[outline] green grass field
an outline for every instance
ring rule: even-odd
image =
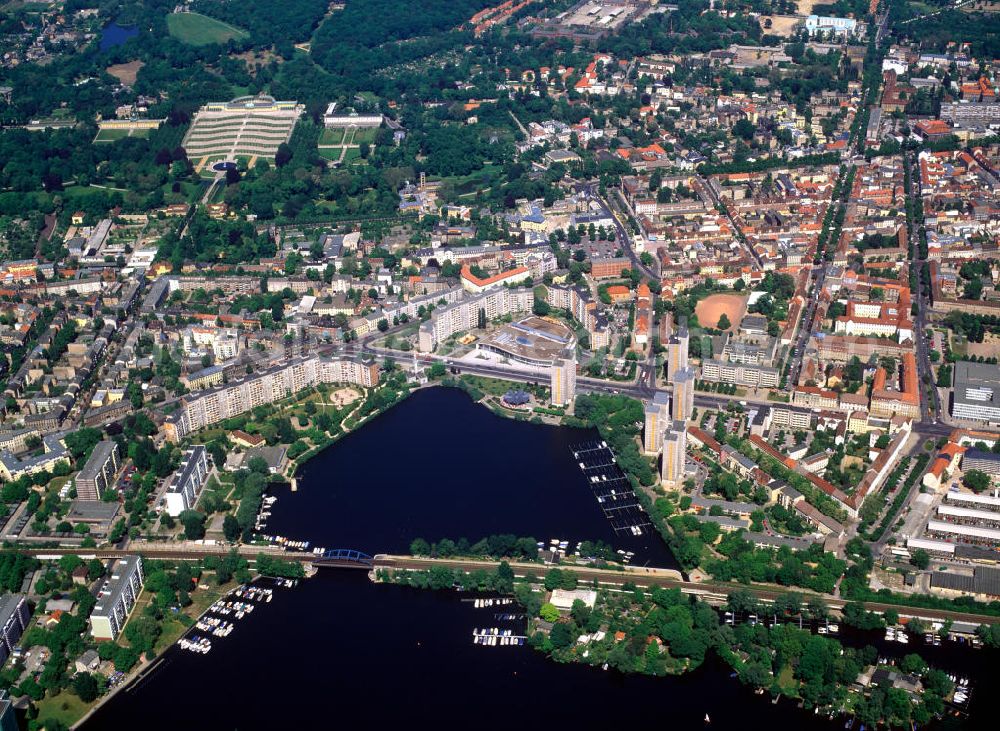
[[[99,131],[93,142],[113,142],[128,137],[147,138],[151,130],[147,129],[104,129]]]
[[[53,696],[45,698],[37,703],[38,713],[38,718],[45,722],[57,721],[69,726],[78,721],[93,704],[84,703],[78,696],[67,691],[62,691]]]
[[[338,145],[342,143],[344,136],[344,129],[324,129],[319,140],[319,145]]]
[[[232,39],[240,39],[248,36],[245,31],[212,18],[196,13],[171,13],[166,17],[169,34],[184,43],[197,46],[213,44],[223,44]]]
[[[129,137],[129,129],[103,129],[98,131],[98,133],[93,142],[112,142]]]
[[[372,143],[375,141],[376,135],[378,130],[374,128],[364,128],[362,129],[357,129],[354,136],[353,144]]]
[[[335,148],[324,148],[319,150],[319,153],[322,158],[333,161],[339,160],[341,155],[341,150],[340,146]]]

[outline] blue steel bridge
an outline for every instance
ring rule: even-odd
[[[322,567],[355,568],[369,570],[374,566],[374,558],[366,553],[352,549],[330,549],[312,560],[313,566]]]

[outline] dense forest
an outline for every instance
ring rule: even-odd
[[[477,11],[495,4],[494,0],[426,0],[420,4],[419,13],[413,13],[413,3],[406,0],[368,0],[364,2],[347,2],[344,9],[335,13],[320,27],[315,36],[312,49],[313,59],[326,70],[345,77],[345,82],[362,88],[369,82],[369,74],[388,67],[406,63],[455,46],[472,34],[447,31],[457,28]]]
[[[293,43],[307,41],[326,13],[329,4],[327,0],[284,0],[277,2],[270,0],[195,0],[190,7],[193,11],[218,19],[249,32],[254,46],[265,48],[273,45],[289,52],[281,55],[290,55],[290,47]],[[365,7],[370,3],[348,3]]]

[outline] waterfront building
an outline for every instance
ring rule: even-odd
[[[144,576],[141,556],[131,555],[115,561],[112,567],[110,576],[103,584],[97,596],[97,602],[90,616],[92,636],[96,639],[114,641],[120,634],[126,623],[144,583]]]
[[[172,479],[170,484],[165,493],[165,504],[167,513],[173,517],[177,517],[184,511],[194,508],[208,477],[209,467],[207,452],[203,446],[197,445],[185,451],[184,459]]]
[[[644,444],[644,450],[647,455],[654,455],[658,453],[661,447],[662,433],[669,421],[669,395],[664,391],[657,391],[650,402],[645,407]]]
[[[27,627],[30,620],[31,614],[25,595],[9,593],[0,598],[0,666],[4,663],[13,651]]]
[[[677,486],[683,481],[685,469],[686,451],[686,437],[687,433],[684,421],[674,421],[672,425],[666,430],[663,436],[663,445],[661,467],[661,483]]]
[[[674,374],[673,385],[672,416],[675,421],[685,421],[690,418],[693,411],[695,384],[696,377],[694,369],[689,366]]]
[[[551,386],[551,404],[563,407],[571,405],[575,397],[576,379],[576,361],[573,353],[567,353],[567,357],[553,361],[550,374]]]
[[[83,468],[77,476],[75,482],[78,499],[95,501],[100,500],[101,493],[109,488],[120,466],[118,458],[119,452],[117,443],[110,440],[104,440],[96,445]]]
[[[260,405],[272,403],[302,390],[323,383],[349,383],[370,387],[376,385],[379,379],[379,367],[375,361],[352,357],[324,357],[312,356],[293,360],[287,363],[184,399],[183,405],[168,416],[163,428],[168,441],[178,443],[188,434],[221,421],[244,413]]]

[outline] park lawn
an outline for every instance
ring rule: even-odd
[[[324,148],[319,150],[319,153],[322,158],[333,161],[337,161],[341,158],[342,148],[338,147],[333,148]]]
[[[325,129],[323,130],[319,139],[319,145],[338,145],[342,143],[344,136],[344,129],[334,128],[336,129]]]
[[[240,39],[248,36],[247,32],[210,17],[196,13],[186,13],[170,13],[166,19],[169,34],[181,42],[197,46],[213,44],[223,44],[232,39]]]
[[[49,483],[46,490],[53,492],[58,493],[66,483],[72,479],[71,475],[66,476],[54,477]]]
[[[463,374],[461,380],[485,393],[500,397],[514,386],[511,381],[486,377]]]
[[[220,483],[217,478],[213,477],[206,486],[201,496],[200,500],[204,500],[207,496],[211,496],[213,500],[226,500],[234,487],[232,483]]]
[[[355,131],[353,140],[353,144],[372,143],[376,140],[377,128],[360,128]]]
[[[345,151],[344,158],[345,163],[360,159],[361,155],[359,148],[349,148]]]
[[[53,696],[44,698],[36,703],[38,711],[38,719],[43,723],[50,721],[60,722],[69,727],[78,720],[89,710],[92,705],[84,702],[75,694],[67,691],[63,691]]]
[[[100,129],[94,140],[95,143],[112,142],[123,139],[129,136],[130,130],[114,128],[114,129]]]

